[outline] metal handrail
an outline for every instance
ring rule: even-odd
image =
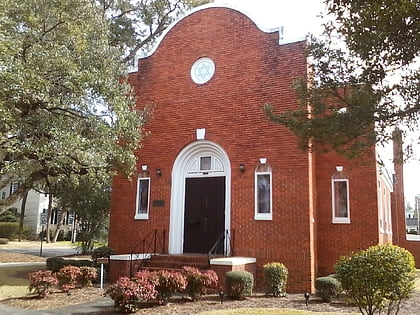
[[[228,256],[230,251],[230,255],[234,254],[233,238],[230,231],[226,229],[219,236],[215,243],[212,247],[208,253],[209,260],[212,256],[220,254],[224,256]],[[217,250],[219,250],[222,249],[221,253]]]
[[[142,255],[142,260],[146,259],[150,259],[153,255],[165,253],[165,249],[166,231],[164,230],[159,230],[155,229],[148,234],[135,245],[132,250],[130,254],[130,277],[133,276],[133,257],[139,258],[140,255]],[[148,255],[147,257],[144,255]]]

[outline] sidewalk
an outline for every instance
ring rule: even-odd
[[[0,314],[15,315],[50,315],[54,314],[61,315],[73,315],[84,314],[99,313],[106,308],[113,307],[113,300],[107,297],[103,297],[96,300],[89,302],[81,304],[70,305],[65,307],[53,309],[43,310],[26,310],[8,306],[0,303]]]
[[[90,314],[95,313],[99,314],[106,308],[113,307],[113,300],[107,297],[102,297],[92,301],[80,304],[75,304],[53,309],[39,310],[31,310],[13,307],[0,303],[0,314],[15,315],[49,315],[53,314],[62,315]],[[0,263],[0,268],[4,268],[18,266],[45,266],[45,258],[38,257],[41,261],[33,261],[31,257],[30,250],[35,248],[41,244],[38,242],[30,242],[25,241],[21,242],[9,242],[9,244],[1,245],[0,250],[4,253],[19,253],[13,257],[18,257],[24,260],[28,259],[28,261],[13,261],[7,260],[7,262]],[[59,243],[45,243],[45,249],[52,250],[56,249],[72,251],[71,244],[67,244],[64,246]]]

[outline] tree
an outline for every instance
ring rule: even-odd
[[[108,223],[110,204],[110,187],[111,177],[106,174],[102,175],[88,176],[72,176],[59,183],[55,192],[55,197],[57,200],[57,206],[63,210],[68,210],[74,212],[78,227],[77,236],[83,254],[91,252],[95,241],[106,239],[102,233],[107,229]]]
[[[387,314],[397,314],[402,300],[409,298],[414,289],[416,274],[415,264],[413,255],[406,250],[397,246],[386,244],[388,245],[376,245],[347,257],[343,257],[336,263],[336,270],[338,274],[343,288],[358,308],[362,314],[372,315],[376,312],[380,312],[385,309]]]
[[[384,143],[392,138],[392,127],[404,125],[406,131],[416,129],[420,111],[419,97],[420,75],[418,59],[420,48],[420,21],[418,1],[412,0],[395,1],[391,0],[326,0],[327,16],[331,19],[325,23],[323,37],[319,39],[312,38],[308,46],[308,56],[313,77],[309,81],[304,77],[295,84],[300,108],[279,113],[270,105],[265,105],[265,110],[270,119],[287,127],[300,138],[302,148],[313,150],[334,150],[347,157],[354,158],[363,153],[364,149],[378,143]]]
[[[4,187],[14,178],[20,178],[21,184],[15,193],[0,202],[0,209],[23,197],[26,192],[33,188],[50,192],[50,184],[75,175],[80,176],[117,171],[129,176],[135,168],[134,150],[139,146],[142,137],[141,128],[148,111],[134,110],[134,95],[125,78],[127,60],[154,40],[180,11],[200,1],[174,1],[154,0],[144,1],[102,0],[46,1],[30,0],[26,1],[2,0],[0,7],[0,187]]]

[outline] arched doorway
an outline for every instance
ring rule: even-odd
[[[178,155],[174,163],[172,174],[169,242],[169,254],[180,254],[185,252],[204,253],[208,251],[223,231],[230,229],[230,205],[231,169],[229,159],[225,151],[218,145],[211,141],[201,140],[192,143],[185,147]]]

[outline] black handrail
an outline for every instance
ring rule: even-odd
[[[161,230],[155,229],[148,234],[135,245],[131,251],[130,256],[130,277],[133,276],[133,265],[132,267],[133,260],[133,256],[139,258],[140,255],[142,255],[142,260],[146,259],[150,259],[153,255],[166,253],[165,252],[166,230]]]
[[[228,256],[229,254],[229,249],[230,251],[230,255],[233,255],[234,253],[233,238],[230,231],[226,229],[219,236],[215,243],[212,247],[208,253],[209,260],[212,256],[219,255]]]

